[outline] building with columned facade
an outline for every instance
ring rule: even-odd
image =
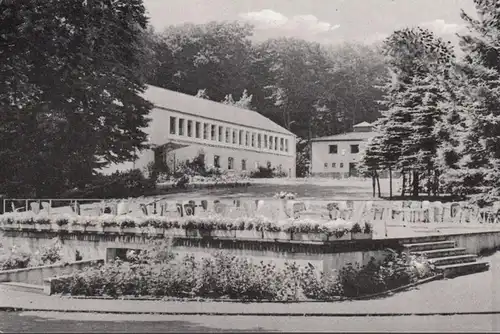
[[[145,169],[149,163],[159,159],[165,162],[170,169],[175,169],[179,164],[202,154],[206,165],[209,165],[237,173],[249,173],[261,166],[270,165],[282,170],[290,177],[295,177],[296,151],[296,138],[294,134],[255,111],[240,108],[149,85],[143,96],[154,105],[150,114],[151,122],[145,131],[149,137],[149,142],[153,148],[139,153],[139,158],[134,162],[108,168],[105,172],[135,168]]]

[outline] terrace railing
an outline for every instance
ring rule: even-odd
[[[423,201],[406,201],[392,202],[386,201],[345,199],[305,201],[298,200],[264,199],[250,199],[246,198],[209,200],[205,198],[200,198],[185,200],[174,200],[164,197],[152,198],[136,198],[111,200],[93,199],[2,199],[3,212],[32,212],[36,214],[44,212],[50,215],[54,214],[99,215],[105,214],[120,215],[130,214],[137,215],[160,215],[189,216],[212,212],[223,215],[240,216],[249,216],[259,213],[267,216],[287,218],[319,218],[327,220],[342,219],[349,221],[375,221],[413,223],[471,223],[498,224],[500,220],[500,203],[488,208],[482,208],[464,203],[447,203]]]

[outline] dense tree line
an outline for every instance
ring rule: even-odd
[[[301,140],[298,148],[301,153],[307,148],[307,141],[312,137],[336,134],[350,130],[354,124],[364,121],[375,121],[379,115],[377,100],[383,95],[377,85],[386,74],[386,67],[380,50],[369,46],[350,44],[328,46],[293,38],[272,39],[259,43],[252,43],[253,28],[249,25],[236,22],[212,22],[198,25],[188,24],[170,27],[161,32],[148,31],[144,36],[154,56],[148,63],[147,80],[150,84],[196,96],[202,89],[204,97],[223,102],[228,94],[237,101],[244,93],[252,97],[247,107],[255,110],[295,133]]]
[[[500,36],[500,15],[498,1],[476,0],[477,20],[463,11],[461,15],[468,27],[468,33],[460,36],[460,46],[464,54],[458,60],[449,44],[426,30],[418,28],[409,28],[396,31],[384,42],[383,50],[391,75],[383,88],[384,96],[382,100],[385,107],[381,117],[376,123],[379,133],[369,144],[363,158],[362,168],[373,176],[381,170],[399,171],[403,173],[402,195],[409,194],[416,197],[423,192],[434,195],[445,193],[472,197],[483,202],[490,202],[499,196],[500,138],[500,48],[498,43]]]

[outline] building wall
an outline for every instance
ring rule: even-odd
[[[358,162],[362,151],[367,143],[365,140],[348,140],[340,141],[332,140],[330,141],[318,141],[312,142],[311,153],[311,174],[318,176],[326,176],[349,177],[349,163],[354,163]],[[329,145],[337,145],[337,154],[329,154]],[[351,153],[351,145],[359,145],[359,153]]]
[[[238,173],[247,172],[257,169],[258,166],[266,166],[269,161],[272,167],[277,167],[281,165],[282,170],[291,177],[295,177],[295,157],[282,156],[269,153],[233,148],[221,147],[213,145],[190,144],[190,146],[173,151],[167,154],[166,159],[169,167],[173,168],[173,161],[175,160],[176,165],[187,160],[191,160],[200,153],[205,154],[205,164],[214,166],[214,156],[219,156],[220,167],[224,170],[228,170],[229,157],[233,158],[233,171]],[[246,160],[245,164],[246,170],[242,170],[242,160]]]
[[[212,119],[208,117],[201,117],[187,113],[158,108],[154,108],[150,115],[152,120],[146,130],[149,136],[149,143],[155,145],[162,145],[170,142],[187,146],[165,154],[164,158],[168,162],[175,156],[176,163],[194,158],[200,150],[204,151],[206,163],[210,165],[214,164],[214,155],[220,155],[221,169],[227,169],[229,156],[234,158],[234,172],[241,172],[242,165],[241,160],[247,159],[246,167],[248,171],[256,169],[257,164],[265,166],[268,160],[274,168],[281,165],[284,171],[291,177],[295,177],[296,145],[295,136],[286,133],[282,133],[249,127],[238,123],[238,120],[231,120],[223,121]],[[149,162],[154,161],[154,154],[152,150],[146,150],[139,153],[139,158],[132,164],[136,168],[145,169]],[[215,126],[215,138],[212,138],[212,126]],[[130,167],[130,163],[120,165],[125,166]]]

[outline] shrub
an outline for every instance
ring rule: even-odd
[[[282,177],[286,177],[287,173],[283,171],[281,165],[277,167],[279,168],[272,167],[270,163],[268,162],[266,166],[258,166],[257,170],[251,171],[250,176],[252,178],[267,178]]]
[[[104,175],[100,174],[95,177],[94,180],[83,189],[75,190],[62,195],[63,198],[123,198],[143,196],[154,189],[155,185],[154,181],[146,178],[138,168],[123,172],[116,172],[110,175]]]
[[[30,260],[30,255],[26,252],[18,250],[15,246],[11,249],[2,249],[2,255],[0,255],[0,270],[5,270],[20,269],[28,267]]]
[[[330,301],[339,298],[343,293],[342,287],[336,275],[332,274],[325,274],[324,272],[320,272],[311,264],[309,262],[307,267],[302,269],[301,286],[304,295],[307,299]]]
[[[175,188],[180,188],[182,189],[187,188],[188,184],[195,182],[205,182],[219,184],[235,184],[241,181],[244,177],[244,175],[238,175],[225,171],[220,168],[210,165],[206,165],[204,155],[202,152],[191,160],[179,163],[175,171],[169,172],[169,174],[160,174],[156,179],[160,182],[172,181]]]
[[[353,233],[361,233],[363,232],[359,223],[355,223],[352,228],[351,231]]]
[[[339,281],[343,291],[343,295],[347,297],[356,297],[381,292],[385,290],[385,284],[381,276],[377,272],[377,267],[373,259],[365,266],[361,267],[357,264],[350,264],[346,266],[339,271]]]
[[[373,231],[373,225],[371,223],[365,222],[364,226],[363,233],[368,234],[372,233]]]
[[[409,284],[415,281],[419,278],[416,274],[413,264],[409,260],[409,259],[404,253],[400,255],[392,250],[388,250],[389,254],[381,264],[377,264],[373,257],[368,264],[362,267],[358,265],[349,265],[341,269],[339,273],[339,280],[342,287],[344,296],[349,297],[355,297],[372,294],[392,289]]]
[[[299,285],[299,280],[297,276],[298,268],[295,264],[287,264],[285,268],[281,270],[276,268],[275,264],[259,262],[259,264],[255,264],[247,259],[225,254],[221,252],[217,252],[212,257],[203,259],[197,271],[198,282],[194,291],[195,296],[214,298],[220,297],[237,298],[251,300],[277,300],[284,301],[297,299]]]
[[[273,263],[255,263],[247,259],[216,251],[212,256],[197,260],[192,254],[177,259],[172,251],[171,241],[156,241],[150,248],[137,253],[131,253],[129,257],[130,263],[119,260],[96,267],[87,268],[71,277],[61,279],[55,284],[56,292],[92,296],[106,295],[116,297],[124,295],[219,298],[225,298],[249,300],[268,300],[283,301],[307,299],[330,301],[342,297],[356,297],[381,292],[408,284],[423,276],[416,274],[414,260],[393,252],[389,252],[388,256],[380,265],[373,259],[365,266],[349,265],[341,269],[336,276],[334,273],[326,274],[317,270],[310,264],[304,268],[294,263],[286,263],[284,268],[277,268]]]
[[[262,166],[258,166],[257,170],[253,171],[251,171],[250,176],[250,178],[273,178],[274,176],[274,168],[266,167]]]
[[[55,239],[52,244],[47,247],[42,248],[41,250],[36,252],[32,255],[29,263],[29,267],[33,267],[53,264],[61,262],[62,258],[62,246],[59,240]]]
[[[16,246],[9,248],[5,248],[0,245],[0,270],[4,270],[21,269],[31,267],[60,263],[63,257],[61,242],[56,238],[54,238],[52,243],[48,247],[44,247],[32,254],[20,249]]]

